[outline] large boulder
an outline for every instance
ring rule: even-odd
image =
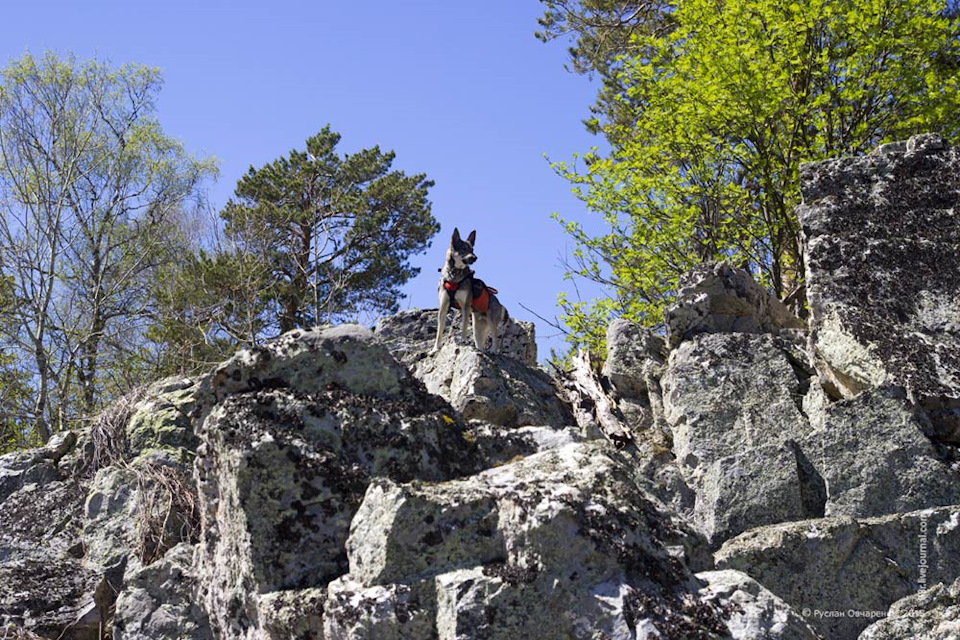
[[[558,396],[555,381],[543,370],[506,356],[477,351],[473,346],[447,342],[437,352],[425,356],[412,365],[411,372],[424,383],[428,391],[444,398],[467,420],[477,420],[507,427],[516,427],[532,425],[547,425],[559,428],[575,423],[570,410]]]
[[[894,602],[936,582],[952,583],[960,574],[960,505],[859,520],[848,517],[836,517],[766,526],[751,530],[725,543],[715,555],[717,568],[742,570],[785,601],[825,638],[854,639],[868,625],[884,616]]]
[[[823,515],[815,498],[794,442],[812,430],[800,407],[805,377],[776,338],[770,335],[734,334],[701,334],[683,343],[671,353],[662,383],[665,418],[673,434],[673,448],[680,473],[697,495],[691,518],[715,544],[754,526]]]
[[[199,556],[198,580],[215,635],[250,638],[262,636],[271,619],[269,592],[320,589],[348,570],[345,547],[350,525],[371,477],[386,477],[402,483],[416,479],[440,481],[476,470],[474,450],[448,403],[428,393],[365,328],[350,326],[292,332],[252,350],[242,351],[219,367],[201,386],[199,434],[203,442],[197,455],[197,473],[204,533]]]
[[[46,447],[0,456],[0,487],[4,487],[0,499],[0,628],[14,628],[45,637],[72,640],[95,640],[110,603],[102,568],[85,564],[82,539],[83,507],[88,480],[70,473],[60,462],[77,442],[77,435],[64,433],[53,437]]]
[[[669,346],[674,347],[700,333],[778,333],[784,330],[805,328],[803,323],[790,312],[773,294],[760,286],[746,270],[735,268],[726,262],[702,264],[686,273],[680,280],[675,300],[664,312]]]
[[[793,611],[789,605],[743,572],[728,569],[698,573],[697,578],[706,583],[698,592],[702,600],[719,603],[731,615],[726,624],[733,640],[819,640],[819,636],[802,617]]]
[[[812,341],[821,378],[836,396],[850,397],[866,389],[890,384],[905,387],[911,400],[927,409],[941,439],[960,442],[960,253],[956,250],[960,231],[960,156],[937,135],[920,135],[902,144],[887,145],[864,157],[846,158],[802,165],[800,179],[803,204],[797,209],[804,240],[807,292],[811,315]]]
[[[929,430],[926,417],[909,403],[903,390],[897,387],[884,387],[863,392],[854,398],[834,403],[823,408],[822,426],[801,440],[798,446],[825,487],[824,515],[865,517],[912,511],[925,508],[960,504],[960,472],[950,467],[955,454],[945,447],[936,445],[923,433]]]
[[[171,550],[159,561],[135,571],[126,577],[124,587],[117,600],[113,628],[113,640],[177,640],[188,638],[195,640],[212,640],[213,636],[206,613],[197,598],[198,588],[192,562],[195,547],[187,544],[181,544]]]
[[[921,638],[925,640],[955,640],[960,637],[960,579],[951,584],[940,583],[898,601],[891,606],[886,617],[877,621],[865,629],[859,636],[860,640],[915,640]]]
[[[328,638],[431,637],[435,628],[439,638],[576,637],[631,637],[654,633],[696,634],[726,632],[724,607],[697,600],[698,582],[692,571],[709,563],[703,539],[680,520],[670,515],[644,488],[646,484],[633,467],[605,442],[568,444],[464,479],[437,484],[378,481],[371,485],[353,523],[349,544],[350,575],[332,584],[326,609]]]

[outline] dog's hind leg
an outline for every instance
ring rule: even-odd
[[[490,322],[489,318],[487,314],[473,313],[473,325],[475,345],[478,351],[483,351],[486,345],[486,339],[487,339]]]

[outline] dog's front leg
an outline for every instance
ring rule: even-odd
[[[445,328],[447,315],[450,307],[450,301],[448,293],[441,287],[438,296],[439,305],[437,323],[437,330],[435,343],[432,352],[436,352],[440,349]]]

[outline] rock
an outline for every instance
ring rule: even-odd
[[[894,602],[917,591],[918,587],[940,581],[951,583],[960,575],[960,505],[859,520],[848,517],[836,517],[766,526],[754,529],[726,542],[715,555],[717,568],[742,570],[785,601],[825,638],[854,638],[871,623],[884,616]]]
[[[260,596],[258,607],[261,618],[261,637],[265,640],[324,640],[323,616],[327,590],[322,588],[302,589],[271,592]]]
[[[196,640],[207,640],[213,638],[208,619],[196,596],[197,586],[192,567],[192,559],[195,547],[187,544],[182,544],[172,549],[157,562],[137,570],[127,576],[124,587],[117,600],[113,628],[113,640],[178,640],[188,638]]]
[[[542,369],[527,365],[505,356],[479,352],[473,346],[460,346],[449,341],[438,351],[416,362],[410,369],[414,376],[423,381],[428,391],[444,398],[467,420],[477,420],[503,426],[514,427],[533,425],[549,425],[558,428],[574,424],[569,408],[559,399],[554,380]]]
[[[606,336],[607,356],[602,372],[609,380],[621,398],[644,398],[648,392],[649,380],[653,377],[659,378],[659,370],[666,360],[666,345],[664,339],[638,324],[619,317],[609,324]]]
[[[347,546],[352,574],[331,586],[327,608],[327,630],[348,630],[328,637],[375,637],[402,637],[414,616],[443,638],[592,637],[596,629],[615,637],[632,637],[635,632],[682,634],[725,631],[721,610],[694,597],[697,583],[689,567],[707,564],[704,541],[681,521],[669,515],[643,487],[644,482],[625,459],[619,459],[610,444],[598,442],[565,445],[466,478],[437,484],[376,482],[370,486],[355,519]],[[407,602],[398,609],[398,585]],[[409,615],[411,601],[416,602],[416,616]],[[403,622],[396,611],[408,612]]]
[[[196,543],[199,529],[199,513],[196,506],[197,495],[191,472],[178,462],[181,455],[163,450],[154,450],[135,459],[129,464],[102,467],[96,474],[89,488],[84,508],[83,539],[87,563],[92,566],[107,567],[124,560],[129,570],[134,570],[164,555],[166,551],[182,542]]]
[[[859,640],[913,640],[921,638],[928,640],[956,640],[960,635],[960,579],[951,585],[939,583],[916,594],[905,597],[892,605],[886,618],[876,621],[862,632]]]
[[[805,485],[793,441],[810,433],[810,425],[798,406],[805,382],[775,336],[740,334],[701,334],[681,344],[670,356],[662,382],[666,421],[673,433],[673,448],[681,475],[697,495],[691,517],[712,542],[717,543],[755,526],[822,515],[822,507],[804,498]]]
[[[422,584],[394,584],[366,586],[351,580],[350,576],[345,576],[329,584],[325,610],[324,640],[365,640],[369,638],[384,640],[405,640],[415,638],[436,638],[433,612],[436,598],[431,581]]]
[[[715,602],[730,614],[726,625],[733,640],[816,640],[820,638],[804,619],[793,611],[788,604],[744,573],[733,570],[699,572],[696,577],[707,584],[699,592],[701,599],[708,602]]]
[[[825,515],[842,515],[865,517],[907,512],[925,508],[960,504],[960,473],[949,466],[948,452],[938,450],[924,434],[926,420],[908,401],[901,388],[882,387],[876,390],[866,391],[852,399],[831,404],[824,409],[823,428],[811,433],[800,441],[800,447],[822,478],[826,488]]]
[[[387,584],[405,579],[423,577],[460,567],[469,567],[504,560],[506,555],[502,532],[498,528],[499,511],[496,499],[481,487],[473,487],[466,481],[421,487],[415,484],[399,486],[384,478],[373,482],[368,489],[351,527],[347,548],[352,579],[365,586]]]
[[[199,387],[197,382],[188,378],[175,377],[163,380],[150,386],[145,390],[143,399],[137,402],[125,430],[131,455],[136,456],[156,449],[174,452],[183,463],[190,463],[199,443],[194,431],[191,413],[195,409]]]
[[[473,422],[464,436],[476,442],[477,450],[483,468],[492,468],[537,453],[577,442],[582,442],[586,440],[577,427],[558,429],[547,426],[532,426],[513,428],[506,428],[479,422]]]
[[[805,326],[772,294],[760,286],[746,270],[734,268],[726,262],[702,264],[681,277],[675,302],[664,311],[669,346],[674,347],[700,333],[778,333],[785,329],[801,329]]]
[[[75,447],[78,438],[74,432],[62,432],[52,436],[46,446],[34,449],[13,452],[0,456],[0,502],[22,487],[31,483],[44,484],[61,479],[62,475],[58,467],[58,462]]]
[[[431,395],[365,330],[351,326],[287,334],[254,350],[241,352],[219,368],[202,386],[216,403],[205,411],[199,434],[203,442],[197,457],[197,473],[204,532],[198,573],[214,634],[242,638],[259,637],[265,615],[260,594],[322,587],[348,570],[345,546],[351,521],[372,476],[386,477],[402,483],[416,479],[440,481],[476,470],[475,451],[447,403]]]
[[[433,348],[436,336],[438,309],[401,311],[397,314],[380,319],[375,330],[377,335],[400,361],[411,366],[420,359]],[[532,367],[537,365],[537,350],[534,324],[526,321],[516,320],[511,317],[501,328],[500,354],[518,361]],[[445,342],[458,342],[461,324],[459,311],[452,310],[452,317],[448,318]]]
[[[873,154],[802,165],[800,178],[803,203],[797,210],[804,239],[807,291],[811,314],[811,340],[822,380],[836,396],[851,397],[866,389],[890,384],[905,387],[911,400],[927,410],[944,440],[960,442],[960,278],[960,253],[956,250],[960,231],[960,160],[956,149],[948,147],[938,135],[923,135]]]
[[[95,604],[94,595],[103,578],[103,571],[85,566],[82,560],[84,550],[81,540],[84,498],[87,484],[84,479],[64,476],[56,464],[76,440],[75,436],[53,437],[47,447],[0,456],[0,468],[5,474],[7,495],[0,497],[0,628],[14,628],[52,638],[93,639],[99,634],[100,615],[88,615]]]
[[[95,612],[93,595],[103,578],[100,572],[84,567],[80,560],[73,558],[46,558],[37,557],[12,560],[0,564],[0,625],[24,630],[46,638],[62,638],[66,640],[98,640],[101,618]],[[92,610],[94,615],[86,615]]]

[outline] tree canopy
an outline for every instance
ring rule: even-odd
[[[233,199],[222,209],[223,239],[216,251],[200,253],[180,271],[167,276],[175,282],[165,290],[170,312],[161,332],[169,352],[182,353],[181,363],[218,357],[218,345],[250,344],[290,329],[395,312],[403,296],[401,287],[419,271],[410,265],[409,256],[424,250],[439,227],[432,215],[427,191],[434,185],[423,174],[409,175],[392,167],[396,154],[375,147],[343,156],[336,151],[342,137],[326,126],[300,149],[258,168],[252,167],[238,182]]]
[[[108,64],[48,54],[40,59],[27,54],[3,68],[0,89],[0,275],[6,284],[1,350],[9,373],[0,384],[13,380],[23,383],[15,395],[22,410],[23,385],[29,386],[32,398],[22,428],[42,440],[68,422],[92,412],[138,379],[137,362],[145,365],[142,336],[151,311],[150,281],[157,268],[180,255],[178,216],[195,195],[201,181],[215,169],[211,162],[191,158],[179,142],[165,136],[155,116],[155,101],[161,82],[158,70],[134,64],[112,69]]]
[[[574,344],[601,345],[603,326],[616,314],[650,325],[660,322],[663,306],[673,296],[678,276],[697,261],[726,258],[748,267],[782,298],[802,285],[803,267],[795,208],[799,201],[798,174],[800,162],[866,152],[879,143],[933,130],[955,140],[960,126],[957,25],[943,0],[745,0],[738,2],[680,0],[668,7],[647,3],[547,2],[567,8],[567,26],[593,4],[609,9],[655,9],[646,28],[629,23],[627,39],[601,39],[602,31],[581,29],[573,60],[605,76],[592,125],[610,141],[610,153],[591,151],[571,161],[554,164],[591,211],[600,215],[610,232],[594,237],[577,221],[562,221],[578,247],[569,274],[607,284],[610,297],[589,301],[561,299]]]

